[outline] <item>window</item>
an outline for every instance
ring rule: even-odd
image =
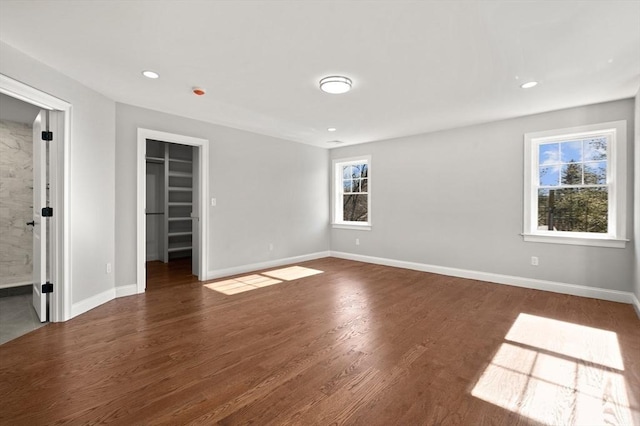
[[[370,229],[371,225],[370,169],[371,161],[370,156],[349,159],[333,160],[333,167],[334,178],[333,189],[333,226],[340,228],[363,229]]]
[[[525,177],[524,240],[528,241],[613,247],[623,248],[625,244],[625,234],[626,128],[626,120],[574,128],[525,134]]]

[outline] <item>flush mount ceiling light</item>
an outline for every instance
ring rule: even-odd
[[[151,79],[155,79],[159,78],[159,74],[153,71],[149,70],[146,70],[142,72],[142,75],[146,77]]]
[[[320,80],[319,84],[321,90],[327,93],[334,94],[340,94],[348,92],[352,86],[352,82],[349,78],[342,76],[329,76]]]
[[[334,132],[338,129],[334,127],[330,127],[326,130],[330,132]]]
[[[538,82],[536,81],[528,81],[530,82],[523,83],[520,87],[524,89],[527,89],[532,88],[538,85]]]

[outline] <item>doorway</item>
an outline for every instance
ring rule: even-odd
[[[14,284],[25,284],[32,286],[29,292],[34,306],[39,313],[38,321],[64,321],[70,318],[69,287],[66,271],[68,271],[68,218],[64,214],[68,207],[68,162],[65,156],[68,152],[71,104],[4,75],[0,74],[0,92],[4,100],[3,111],[8,104],[40,114],[34,123],[45,127],[36,129],[31,126],[31,137],[38,136],[31,140],[32,149],[38,148],[40,155],[45,155],[43,168],[32,162],[34,171],[45,177],[39,187],[43,206],[36,206],[34,202],[36,197],[30,196],[29,208],[32,212],[27,220],[16,217],[13,222],[16,226],[39,227],[37,235],[42,238],[40,270],[38,282],[34,282],[33,274],[27,274],[28,280],[24,282],[6,283],[8,289]],[[44,141],[40,139],[45,136],[42,132],[51,130],[51,138]],[[35,178],[34,183],[27,186],[31,192],[35,194]],[[8,294],[29,290],[25,288],[21,290],[7,290]],[[31,263],[35,256],[32,250]],[[45,167],[48,158],[49,168]],[[46,219],[39,218],[43,213]]]
[[[206,199],[208,178],[208,140],[138,128],[138,193],[137,222],[138,226],[137,243],[137,283],[138,293],[145,292],[148,275],[158,287],[180,282],[188,282],[206,279],[206,247],[207,223],[208,211]]]

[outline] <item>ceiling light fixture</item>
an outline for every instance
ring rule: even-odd
[[[349,78],[342,76],[329,76],[320,80],[319,84],[321,90],[327,93],[334,94],[340,94],[348,92],[352,86],[352,82]]]
[[[142,75],[146,77],[151,79],[155,79],[159,78],[159,74],[153,71],[149,70],[146,70],[142,72]]]
[[[520,87],[524,89],[532,88],[538,85],[538,82],[536,81],[528,81],[530,82],[523,83]]]
[[[334,132],[338,129],[334,127],[330,127],[326,130],[330,132]]]

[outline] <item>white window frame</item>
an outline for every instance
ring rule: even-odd
[[[332,163],[332,221],[333,228],[344,229],[371,230],[372,224],[371,206],[372,182],[372,178],[371,155],[362,156],[338,159],[334,159]],[[343,184],[342,167],[347,165],[356,164],[361,164],[366,163],[368,167],[367,198],[367,222],[346,221],[342,220],[343,214]]]
[[[569,128],[524,134],[524,171],[524,229],[523,233],[524,241],[563,244],[620,248],[624,248],[626,244],[626,188],[627,170],[626,166],[627,124],[625,120]],[[538,149],[541,144],[565,141],[574,138],[581,138],[605,134],[608,138],[607,149],[608,223],[608,233],[573,232],[538,230],[538,223],[539,153]]]

